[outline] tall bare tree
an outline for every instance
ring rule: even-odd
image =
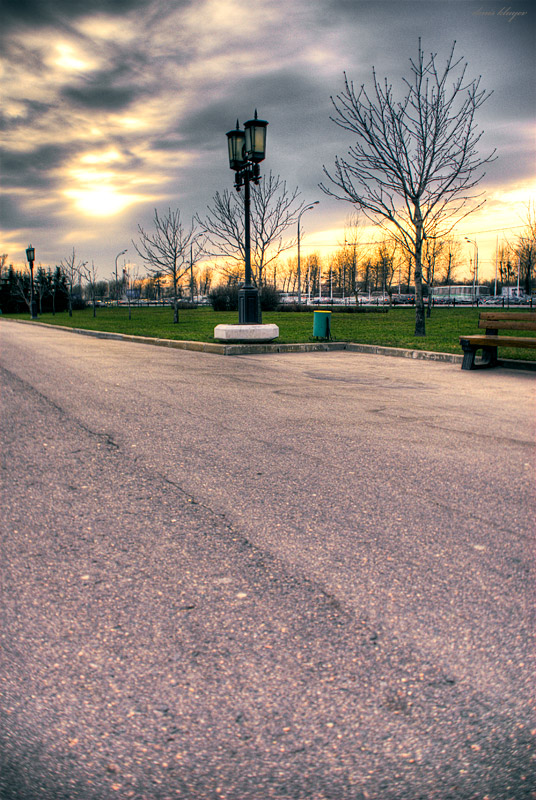
[[[289,191],[284,180],[270,172],[268,176],[263,176],[258,185],[251,185],[251,251],[252,271],[254,280],[259,287],[263,285],[266,268],[283,252],[294,247],[297,242],[296,237],[284,240],[284,234],[297,220],[304,203],[299,201],[299,190]],[[197,217],[198,224],[207,237],[209,254],[216,257],[224,257],[229,265],[235,265],[243,272],[245,262],[244,235],[244,200],[243,193],[234,193],[226,190],[221,194],[217,192],[204,220]]]
[[[466,208],[476,196],[471,192],[483,176],[480,170],[495,154],[480,159],[476,148],[483,133],[477,133],[475,114],[490,94],[480,88],[480,79],[466,80],[467,65],[454,56],[455,42],[442,71],[436,67],[436,53],[426,58],[419,39],[417,60],[411,60],[411,78],[404,80],[407,95],[398,102],[388,81],[380,83],[373,68],[372,99],[363,84],[357,93],[345,74],[345,90],[332,101],[337,115],[331,119],[341,127],[357,135],[357,142],[349,149],[347,158],[336,158],[333,173],[323,168],[333,187],[320,186],[328,194],[354,203],[368,217],[390,231],[413,257],[416,294],[416,312],[415,335],[425,336],[425,320],[422,290],[422,244],[431,233],[445,235],[461,219],[483,204]]]
[[[183,225],[179,209],[172,211],[170,208],[164,216],[160,216],[155,208],[153,222],[155,230],[151,233],[147,233],[139,224],[138,229],[140,239],[139,244],[133,241],[136,251],[146,265],[148,272],[156,277],[158,274],[169,276],[172,282],[174,311],[173,316],[173,322],[178,324],[179,318],[178,304],[180,292],[180,280],[190,269],[190,245],[201,247],[196,238],[196,228],[194,223],[186,230]]]

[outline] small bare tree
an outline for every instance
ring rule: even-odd
[[[153,222],[155,231],[148,233],[138,224],[140,240],[139,244],[133,241],[136,251],[147,266],[148,272],[156,277],[169,276],[172,282],[174,312],[172,321],[176,324],[179,320],[178,304],[180,292],[180,281],[190,268],[190,246],[201,249],[199,243],[195,241],[196,231],[194,222],[187,231],[183,226],[179,209],[174,210],[168,209],[168,213],[161,217],[155,208]]]
[[[87,287],[89,296],[92,303],[93,313],[93,317],[96,318],[96,308],[97,286],[97,276],[98,270],[95,266],[93,260],[90,268],[86,265],[81,271],[82,278],[87,282]]]
[[[422,259],[423,243],[429,235],[445,235],[461,219],[483,204],[467,209],[468,202],[476,198],[472,191],[484,174],[478,174],[482,166],[493,159],[494,152],[485,158],[478,157],[477,146],[482,134],[476,132],[475,114],[490,94],[480,89],[480,79],[467,80],[465,76],[467,65],[454,58],[455,42],[442,72],[437,70],[435,53],[426,59],[419,40],[417,61],[411,60],[411,80],[404,80],[408,91],[401,103],[394,99],[391,85],[379,81],[373,68],[373,100],[362,85],[357,93],[345,74],[345,90],[332,101],[337,114],[332,120],[341,127],[357,135],[357,141],[349,150],[347,159],[336,157],[333,175],[324,167],[325,173],[336,189],[320,186],[328,194],[354,203],[368,217],[394,234],[413,258],[416,295],[416,314],[415,335],[425,336],[425,320],[422,290]]]
[[[74,246],[71,253],[68,257],[61,260],[60,264],[60,268],[63,274],[68,296],[68,306],[69,316],[72,317],[73,292],[75,284],[80,281],[82,273],[86,266],[87,262],[81,262],[77,260],[75,249]]]
[[[298,202],[299,192],[296,187],[291,193],[284,181],[270,172],[268,176],[264,176],[257,185],[251,186],[251,249],[252,271],[254,280],[260,288],[263,284],[266,267],[283,252],[294,247],[297,242],[296,237],[285,241],[283,237],[288,228],[297,222],[299,213],[305,204]],[[244,202],[243,193],[235,193],[225,190],[223,194],[217,193],[213,199],[213,205],[209,206],[206,218],[197,220],[208,241],[207,249],[212,256],[226,258],[228,263],[234,264],[242,270],[245,262],[244,238]]]
[[[14,296],[24,301],[28,309],[28,311],[31,315],[31,297],[30,278],[24,273],[17,271],[13,273],[14,281],[13,290]]]

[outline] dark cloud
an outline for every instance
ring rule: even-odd
[[[28,27],[34,28],[59,23],[63,24],[81,17],[96,13],[104,13],[112,15],[121,15],[137,9],[144,9],[147,5],[147,0],[87,0],[34,0],[5,0],[2,4],[3,30],[13,27],[17,28]],[[178,7],[190,5],[191,0],[175,0]]]
[[[10,192],[3,192],[0,196],[0,217],[5,230],[17,231],[24,229],[26,232],[28,242],[36,238],[31,235],[35,229],[48,230],[52,224],[50,208],[46,215],[39,211],[34,211],[28,210],[27,205],[19,196]],[[38,260],[40,255],[38,251]]]
[[[5,150],[2,155],[2,173],[4,185],[12,188],[19,187],[32,187],[36,189],[50,189],[56,186],[57,181],[52,171],[62,166],[75,149],[73,145],[68,146],[62,145],[48,145],[39,147],[28,153],[16,152]]]
[[[98,85],[95,81],[88,85],[77,87],[67,87],[62,90],[61,97],[77,106],[92,110],[122,110],[129,106],[137,95],[137,90],[133,87],[117,87],[102,85]]]
[[[159,138],[152,141],[151,145],[154,150],[165,152],[172,152],[176,151],[180,149],[182,145],[180,138],[174,135],[167,138]]]

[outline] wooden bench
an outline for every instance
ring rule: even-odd
[[[464,353],[462,369],[473,369],[481,367],[492,367],[498,365],[497,354],[497,348],[501,346],[536,349],[536,337],[511,336],[499,335],[498,329],[512,331],[536,331],[536,313],[530,312],[509,312],[485,311],[480,313],[478,327],[485,330],[485,334],[460,336],[460,343]],[[475,365],[475,356],[478,349],[482,349],[482,362]]]

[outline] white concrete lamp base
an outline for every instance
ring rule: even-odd
[[[277,325],[273,324],[218,324],[214,330],[214,339],[224,342],[237,342],[260,343],[272,341],[279,336],[279,329]]]

